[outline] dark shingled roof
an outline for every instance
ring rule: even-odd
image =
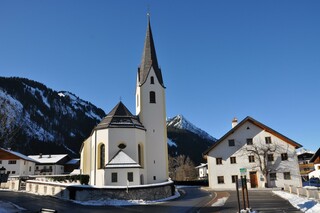
[[[149,15],[148,17],[148,22],[146,35],[143,52],[141,63],[139,68],[138,69],[138,74],[140,86],[144,84],[147,78],[151,68],[152,66],[155,71],[156,76],[160,84],[164,87],[164,85],[161,70],[158,65],[157,57],[153,39],[150,21]]]
[[[102,121],[93,129],[96,130],[110,128],[136,128],[145,130],[144,126],[143,125],[139,120],[138,116],[134,116],[126,107],[121,101],[108,113],[108,115],[102,119]]]
[[[320,147],[312,157],[310,160],[310,162],[314,163],[319,156],[320,158]]]

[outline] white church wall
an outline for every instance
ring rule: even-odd
[[[111,186],[115,186],[140,185],[140,176],[139,169],[137,168],[131,168],[133,169],[127,168],[120,168],[116,169],[106,169],[105,175],[105,179],[106,185]],[[132,173],[133,175],[133,181],[128,181],[128,173]],[[115,176],[112,180],[112,175],[116,176],[116,179]]]
[[[91,137],[87,138],[89,139],[86,139],[83,145],[83,147],[81,151],[80,165],[81,173],[84,174],[90,174],[90,168],[91,170],[90,164],[91,160],[89,159],[91,158],[90,147]]]

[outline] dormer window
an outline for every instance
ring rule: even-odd
[[[150,79],[150,83],[153,84],[154,84],[154,79],[153,75]]]

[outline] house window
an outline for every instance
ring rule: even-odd
[[[16,164],[16,160],[9,160],[8,164]]]
[[[29,166],[29,172],[31,172],[31,166]]]
[[[283,174],[284,176],[285,181],[286,180],[290,180],[291,178],[290,172],[284,172]]]
[[[153,180],[156,180],[156,176],[153,176]]]
[[[133,172],[128,172],[127,175],[127,179],[129,182],[133,182]]]
[[[105,145],[103,144],[101,144],[99,148],[99,158],[100,156],[99,163],[99,167],[100,169],[104,168],[105,162]]]
[[[281,160],[283,161],[288,160],[288,154],[286,153],[281,153]]]
[[[216,158],[216,165],[221,165],[222,163],[222,158]]]
[[[117,173],[111,173],[111,181],[114,183],[118,182],[117,181]]]
[[[268,161],[274,161],[274,157],[273,154],[268,154],[267,157]]]
[[[230,146],[235,146],[235,140],[234,139],[230,139],[229,141],[228,139],[229,145]]]
[[[274,181],[277,180],[276,173],[270,173],[270,181]]]
[[[271,137],[265,137],[265,140],[266,144],[271,144]]]
[[[150,91],[149,95],[150,101],[150,103],[156,103],[156,95],[154,91]]]
[[[15,174],[17,172],[13,171],[12,170],[12,174]]]
[[[0,164],[2,164],[2,160],[0,160]]]
[[[247,145],[253,145],[253,139],[252,138],[248,138],[246,139]]]
[[[235,183],[238,179],[238,175],[233,175],[231,176],[232,180],[232,183]]]
[[[224,184],[224,176],[217,176],[218,185],[219,184]]]
[[[230,157],[230,163],[232,164],[236,164],[236,157]]]
[[[249,163],[251,163],[255,162],[255,159],[253,155],[248,156],[249,158]]]
[[[153,84],[154,84],[154,79],[153,75],[150,79],[150,83]]]

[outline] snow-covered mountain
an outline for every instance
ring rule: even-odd
[[[201,138],[211,140],[216,141],[217,139],[210,135],[208,133],[201,129],[197,127],[186,119],[183,115],[178,115],[170,119],[169,117],[167,120],[167,126],[170,126],[175,128],[187,130],[196,134],[200,136]]]
[[[197,165],[205,161],[202,156],[202,153],[216,141],[216,139],[190,122],[184,117],[182,115],[178,115],[172,118],[168,119],[167,120],[168,147],[169,156],[170,155],[174,157],[180,155],[189,156],[192,161]]]
[[[27,154],[35,154],[48,152],[78,154],[82,142],[90,133],[92,129],[105,115],[104,111],[101,109],[69,92],[63,91],[58,92],[53,90],[38,82],[23,78],[8,78],[0,77],[0,103],[1,107],[0,112],[2,124],[0,132],[0,146],[12,149]],[[12,134],[3,134],[6,132]]]
[[[89,135],[95,125],[97,125],[106,114],[103,110],[67,91],[55,91],[38,82],[23,78],[10,78],[0,77],[0,147],[9,148],[27,155],[32,154],[57,154],[66,153],[78,155],[82,143]],[[184,155],[188,156],[197,164],[203,161],[202,157],[202,153],[217,140],[190,122],[181,115],[179,115],[167,120],[168,146],[168,151],[171,156]]]

